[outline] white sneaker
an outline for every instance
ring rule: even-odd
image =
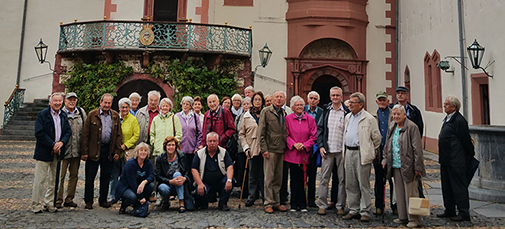
[[[303,213],[307,213],[309,211],[306,209],[301,209],[302,214]]]
[[[291,212],[296,212],[296,209],[292,208],[294,209],[290,209]]]

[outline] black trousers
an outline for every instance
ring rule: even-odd
[[[317,156],[313,155],[309,157],[309,163],[307,167],[307,176],[308,182],[307,180],[308,196],[308,200],[309,204],[313,203],[315,204],[316,183],[317,163]],[[315,153],[319,153],[319,150],[318,152]]]
[[[446,213],[451,214],[456,213],[455,209],[457,208],[459,213],[457,214],[465,218],[469,217],[469,196],[467,183],[466,178],[466,166],[461,166],[455,167],[453,166],[441,165],[441,178],[442,192],[445,210]]]
[[[186,171],[188,171],[186,175],[187,175],[190,180],[189,184],[192,184],[193,184],[194,180],[191,171],[191,166],[193,159],[195,155],[195,154],[190,153],[186,153],[185,155],[186,159],[186,166],[185,164]],[[189,185],[192,187],[189,187],[191,192],[195,188],[191,186],[193,185]]]
[[[235,186],[237,187],[241,187],[243,183],[244,183],[243,196],[248,196],[248,176],[250,176],[246,173],[245,182],[242,181],[244,181],[244,176],[246,160],[247,160],[246,156],[244,152],[242,152],[237,154],[237,158],[234,164],[234,177],[237,182],[236,182]]]
[[[288,189],[288,184],[287,186],[288,180],[288,176],[289,166],[287,162],[285,161],[283,161],[283,171],[282,182],[280,192],[280,204],[282,205],[286,205],[288,198],[289,194]]]
[[[387,176],[386,170],[382,168],[382,165],[379,161],[378,163],[374,161],[375,181],[374,191],[375,195],[375,207],[380,209],[384,209],[385,188],[384,188],[386,184],[386,174]],[[393,195],[394,185],[391,178],[387,181],[389,182],[390,191],[391,209],[394,210],[396,209],[396,205],[393,205]]]
[[[249,186],[248,192],[249,190],[248,200],[254,201],[258,198],[262,198],[264,197],[264,193],[263,191],[264,187],[264,183],[263,181],[264,177],[263,166],[263,159],[262,155],[257,155],[259,156],[254,156],[253,158],[249,159],[249,173],[248,177],[249,177],[248,188]]]
[[[291,209],[306,209],[307,205],[304,186],[304,174],[302,165],[296,164],[291,163],[287,162],[290,172],[290,181],[291,197],[290,201]]]
[[[111,176],[112,168],[112,162],[108,160],[109,152],[109,145],[102,145],[100,153],[100,157],[98,161],[93,161],[88,159],[85,164],[85,195],[85,203],[93,203],[94,193],[94,181],[96,177],[99,166],[100,168],[100,184],[99,199],[99,203],[103,203],[107,201],[107,196],[109,189],[109,184]]]

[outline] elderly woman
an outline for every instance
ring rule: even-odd
[[[244,112],[240,114],[235,117],[235,125],[237,130],[233,137],[237,143],[237,148],[238,152],[236,161],[234,165],[234,176],[237,182],[236,185],[241,187],[244,177],[245,166],[246,160],[246,156],[242,147],[239,137],[239,133],[240,127],[242,120],[244,114],[248,111],[251,104],[251,100],[248,96],[239,102],[245,106],[239,108]],[[244,183],[244,191],[242,189],[243,195],[248,195],[248,183]],[[247,174],[245,178],[247,181]],[[240,95],[236,94],[238,96],[241,98]],[[232,111],[234,108],[232,106]]]
[[[188,174],[186,165],[186,158],[184,153],[177,149],[180,147],[179,143],[175,137],[169,136],[164,140],[163,145],[166,151],[157,157],[156,161],[155,172],[156,181],[159,183],[158,190],[163,199],[162,204],[163,209],[168,209],[169,205],[169,199],[170,195],[177,195],[179,202],[179,212],[182,213],[186,211],[184,203],[184,185],[187,180],[187,174]]]
[[[150,127],[150,144],[154,146],[153,153],[153,161],[159,155],[164,152],[163,143],[166,137],[173,136],[179,141],[181,140],[183,135],[182,130],[180,119],[174,113],[170,112],[173,107],[172,101],[168,98],[164,98],[160,101],[159,108],[160,112],[153,120]]]
[[[113,165],[111,174],[110,189],[110,195],[111,199],[108,201],[112,204],[116,203],[115,194],[115,190],[118,179],[123,169],[125,162],[125,155],[128,159],[133,155],[127,155],[130,150],[128,149],[133,149],[139,137],[140,133],[139,125],[137,120],[135,116],[130,113],[130,109],[132,105],[131,100],[127,98],[123,98],[119,100],[118,104],[120,112],[120,117],[122,121],[121,127],[122,131],[122,139],[121,152],[117,161],[113,161]]]
[[[241,115],[244,111],[241,105],[242,105],[242,97],[238,94],[234,94],[231,99],[232,103],[232,105],[230,109],[231,112],[234,120],[237,116]]]
[[[130,94],[129,98],[131,102],[130,114],[131,113],[134,117],[135,116],[139,108],[138,106],[139,106],[141,100],[141,96],[136,92],[134,92]]]
[[[203,107],[202,102],[202,98],[199,96],[195,96],[193,100],[194,100],[193,107],[193,112],[199,116],[201,126],[199,127],[203,127],[204,116],[204,112],[202,110]]]
[[[194,113],[191,109],[194,104],[194,100],[189,96],[182,97],[181,106],[182,104],[182,111],[176,114],[181,123],[182,129],[182,139],[180,143],[180,149],[185,153],[187,158],[185,167],[190,169],[195,152],[197,151],[202,139],[202,129],[199,117],[198,115]],[[189,179],[192,179],[191,175]]]
[[[230,97],[224,96],[221,100],[221,105],[229,110],[231,109],[231,101]]]
[[[119,214],[124,214],[127,207],[131,205],[135,208],[137,206],[145,203],[154,189],[154,174],[153,165],[149,157],[149,145],[142,142],[135,149],[133,158],[129,159],[126,163],[116,188],[116,199],[121,199],[122,201],[121,206],[119,210]]]
[[[394,178],[394,187],[396,195],[398,214],[399,218],[393,220],[394,223],[402,224],[407,223],[407,227],[411,228],[420,226],[422,217],[408,214],[409,197],[419,197],[418,184],[420,183],[414,179],[421,179],[421,176],[426,176],[424,164],[421,140],[421,136],[416,124],[406,118],[406,112],[404,106],[397,104],[392,109],[394,121],[389,124],[384,151],[382,163],[384,169],[387,165],[387,179]]]
[[[301,210],[303,212],[307,212],[307,204],[305,192],[306,186],[305,188],[306,175],[305,177],[309,157],[312,151],[312,146],[314,145],[317,138],[317,127],[314,118],[306,113],[303,109],[305,105],[305,101],[299,96],[295,96],[290,100],[291,107],[294,113],[287,115],[285,119],[286,123],[287,139],[287,148],[285,152],[284,161],[287,163],[290,170],[291,198],[290,202],[291,206],[291,211]]]
[[[263,158],[260,151],[259,141],[257,137],[257,130],[261,111],[264,106],[264,100],[262,92],[257,92],[252,95],[253,107],[248,111],[244,111],[241,123],[238,127],[239,139],[245,154],[249,159],[248,169],[249,167],[248,192],[248,196],[246,204],[247,207],[254,205],[255,200],[261,195],[263,195]]]
[[[268,94],[264,96],[265,103],[265,107],[266,107],[270,106],[273,102],[273,96],[270,94]]]

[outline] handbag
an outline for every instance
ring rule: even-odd
[[[412,188],[409,197],[409,201],[408,212],[410,215],[429,216],[430,214],[430,205],[429,200],[428,198],[412,197],[411,197],[415,182],[416,182],[416,177],[418,176],[414,176],[414,180],[412,183]],[[426,197],[428,197],[428,194],[426,188],[422,188],[424,189],[426,193]],[[422,182],[422,183],[424,187],[424,182]]]
[[[149,214],[148,209],[149,211],[149,202],[147,201],[143,204],[139,204],[138,206],[134,207],[133,214],[133,216],[138,217],[144,217],[144,218],[148,216]]]
[[[135,148],[133,148],[125,150],[125,154],[124,158],[125,162],[126,162],[133,157],[135,152]]]

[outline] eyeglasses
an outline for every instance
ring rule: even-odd
[[[360,102],[349,101],[350,104],[353,104],[362,103]]]

